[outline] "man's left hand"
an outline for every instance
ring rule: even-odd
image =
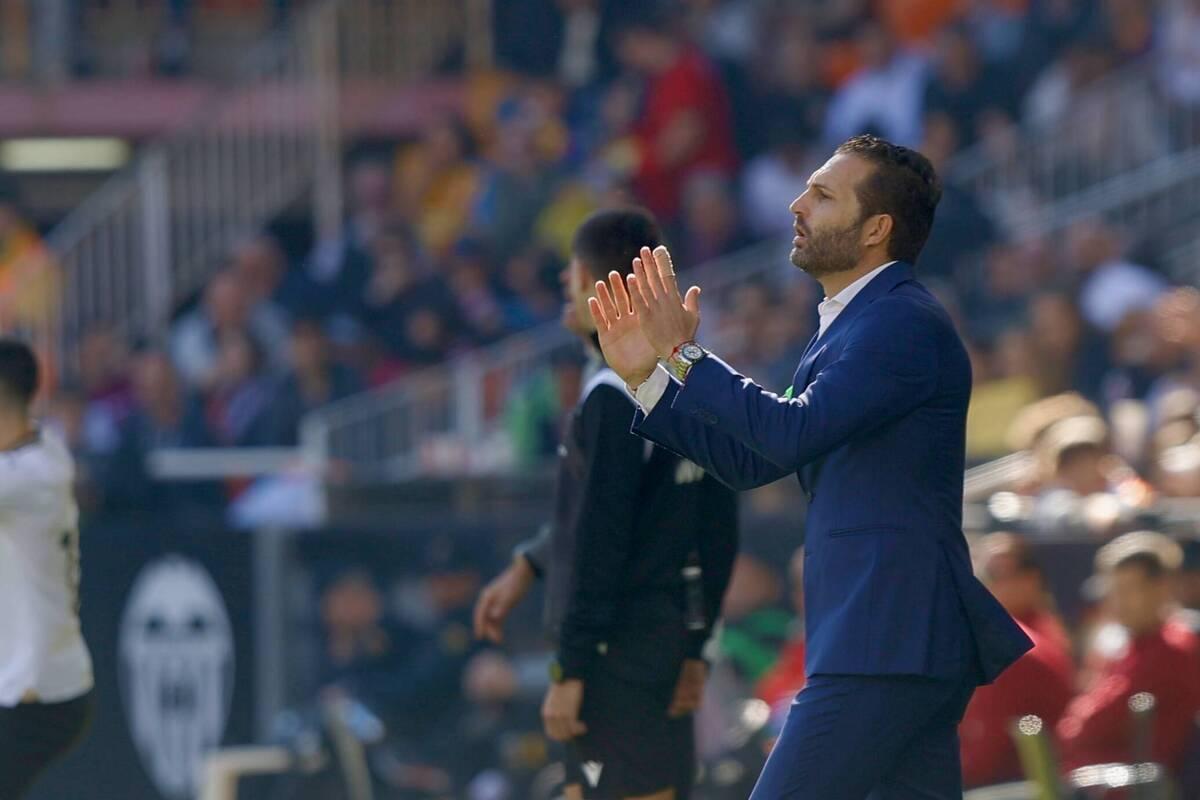
[[[672,718],[680,717],[694,712],[701,706],[703,691],[707,676],[707,665],[705,661],[696,659],[688,659],[684,661],[676,687],[672,703],[668,710],[668,716]]]
[[[542,708],[542,715],[545,732],[550,739],[557,741],[567,741],[585,733],[587,728],[579,719],[584,687],[582,680],[570,679],[551,684],[545,697]]]
[[[692,285],[684,298],[680,295],[671,258],[666,246],[659,246],[652,251],[643,246],[640,257],[633,260],[634,273],[626,279],[635,314],[644,335],[661,359],[669,358],[677,346],[694,338],[700,322],[699,306],[700,288]]]

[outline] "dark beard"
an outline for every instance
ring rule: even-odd
[[[840,229],[815,232],[806,237],[806,243],[803,249],[793,248],[790,258],[793,264],[816,278],[853,269],[861,256],[861,248],[856,240],[860,224],[857,222]]]

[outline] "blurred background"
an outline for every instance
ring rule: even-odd
[[[579,395],[583,349],[559,324],[561,272],[574,227],[593,209],[636,201],[662,218],[679,268],[706,290],[703,341],[764,386],[782,392],[815,325],[820,287],[789,264],[791,201],[839,141],[867,131],[922,150],[940,170],[946,191],[918,273],[951,311],[971,354],[976,384],[969,422],[966,527],[980,554],[981,575],[1028,625],[1047,621],[1060,650],[1061,696],[1044,706],[1021,707],[1042,678],[1026,677],[963,735],[968,784],[1006,783],[1023,777],[1007,728],[1025,712],[1044,716],[1050,747],[1068,765],[1153,760],[1176,781],[1200,767],[1200,650],[1190,609],[1200,600],[1200,290],[1200,0],[679,0],[660,4],[602,0],[0,0],[0,325],[34,341],[51,375],[40,408],[75,451],[84,524],[83,620],[96,661],[100,708],[90,740],[41,784],[37,798],[187,798],[222,789],[204,775],[204,755],[220,747],[247,747],[245,769],[281,772],[239,781],[239,798],[554,798],[559,774],[537,717],[548,663],[533,596],[512,621],[503,650],[473,642],[468,614],[479,589],[550,515],[558,421]],[[804,497],[791,480],[743,496],[743,537],[700,725],[701,798],[745,798],[804,669],[795,553],[803,542]],[[1148,585],[1134,598],[1170,621],[1159,637],[1190,659],[1148,672],[1092,558],[1115,535],[1150,528],[1184,546],[1167,598]],[[1153,720],[1153,752],[1138,753],[1125,700],[1137,690],[1170,697],[1182,724]],[[1121,677],[1120,709],[1098,723],[1089,713],[1109,701]],[[1114,733],[1089,752],[1088,724]]]

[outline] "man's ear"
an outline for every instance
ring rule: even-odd
[[[863,246],[872,247],[885,243],[893,232],[894,224],[892,216],[888,214],[877,214],[869,218],[863,226]]]

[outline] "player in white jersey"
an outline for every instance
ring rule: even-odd
[[[78,612],[80,568],[78,512],[73,495],[73,463],[62,441],[36,428],[29,407],[38,387],[38,360],[26,344],[10,339],[0,339],[0,800],[19,799],[45,766],[68,751],[82,735],[90,717],[93,680],[91,659],[82,635]]]

